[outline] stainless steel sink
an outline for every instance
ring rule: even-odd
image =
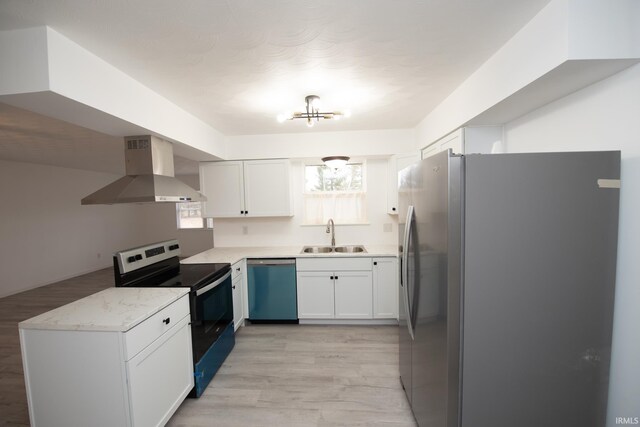
[[[302,253],[328,253],[333,252],[333,248],[329,246],[306,246],[304,247],[303,248]]]
[[[335,252],[342,253],[361,253],[365,252],[366,253],[364,246],[358,245],[352,245],[348,246],[339,246],[334,248]]]
[[[307,246],[303,247],[301,253],[366,253],[364,246],[360,245],[350,245],[346,246],[339,246],[335,247],[327,246]]]

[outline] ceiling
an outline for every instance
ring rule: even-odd
[[[0,30],[48,25],[227,135],[258,134],[307,131],[304,121],[279,123],[274,119],[281,111],[302,111],[305,94],[320,95],[325,109],[352,110],[352,118],[334,122],[326,121],[308,131],[334,131],[413,127],[537,13],[550,0],[187,0],[1,0],[0,5]],[[59,145],[82,161],[92,162],[83,151],[87,140],[92,140],[91,153],[111,150],[108,137],[82,128],[70,131],[74,136],[61,137],[56,124],[39,115],[21,129],[32,133],[34,156],[54,156],[53,144]],[[3,121],[0,136],[0,157],[18,157],[19,126]],[[95,170],[112,169],[94,155]]]

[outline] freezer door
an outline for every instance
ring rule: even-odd
[[[413,202],[415,213],[415,249],[416,283],[410,303],[415,338],[412,349],[412,408],[419,426],[444,427],[458,423],[455,419],[450,420],[452,424],[448,424],[448,405],[457,405],[457,378],[450,378],[449,371],[450,366],[457,372],[459,357],[456,346],[450,351],[449,344],[459,338],[459,324],[457,318],[450,319],[449,307],[450,299],[449,295],[450,231],[451,226],[459,228],[460,224],[450,224],[450,197],[451,187],[450,172],[451,152],[447,151],[432,156],[420,162],[412,179],[414,183]],[[449,383],[453,379],[454,401],[449,402]],[[452,320],[455,331],[453,338],[449,336]],[[454,307],[455,317],[460,309]],[[459,173],[458,167],[454,173]]]
[[[619,189],[599,186],[599,180],[617,180],[620,176],[620,152],[576,152],[572,153],[533,153],[465,156],[465,256],[462,427],[600,427],[605,425],[612,328],[617,239]]]
[[[408,286],[409,255],[412,251],[409,248],[411,244],[410,234],[413,215],[413,209],[411,205],[412,200],[411,171],[411,167],[402,170],[399,174],[399,184],[400,182],[398,203],[399,215],[399,252],[400,256],[399,305],[399,363],[400,379],[408,400],[411,405],[412,397],[411,393],[412,387],[411,352],[413,338],[412,333],[413,328],[410,322]]]

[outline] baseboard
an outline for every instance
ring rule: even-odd
[[[398,325],[398,321],[395,319],[300,319],[299,323],[303,325],[370,325]]]

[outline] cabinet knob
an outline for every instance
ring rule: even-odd
[[[235,284],[233,287],[232,285],[232,289],[235,289],[236,288]]]
[[[376,264],[377,266],[377,262],[373,262],[374,267]]]
[[[247,214],[248,214],[248,211],[246,209],[244,213]]]
[[[335,276],[336,281],[338,278],[338,276]]]
[[[241,209],[240,214],[244,214],[244,211],[242,210]]]
[[[392,211],[396,211],[396,208],[394,207],[392,207]]]
[[[330,280],[334,280],[334,276],[330,276]]]
[[[165,318],[167,319],[163,319],[163,323],[167,325],[170,323],[170,317]]]
[[[240,271],[240,267],[239,267],[235,269],[237,270],[235,271]]]

